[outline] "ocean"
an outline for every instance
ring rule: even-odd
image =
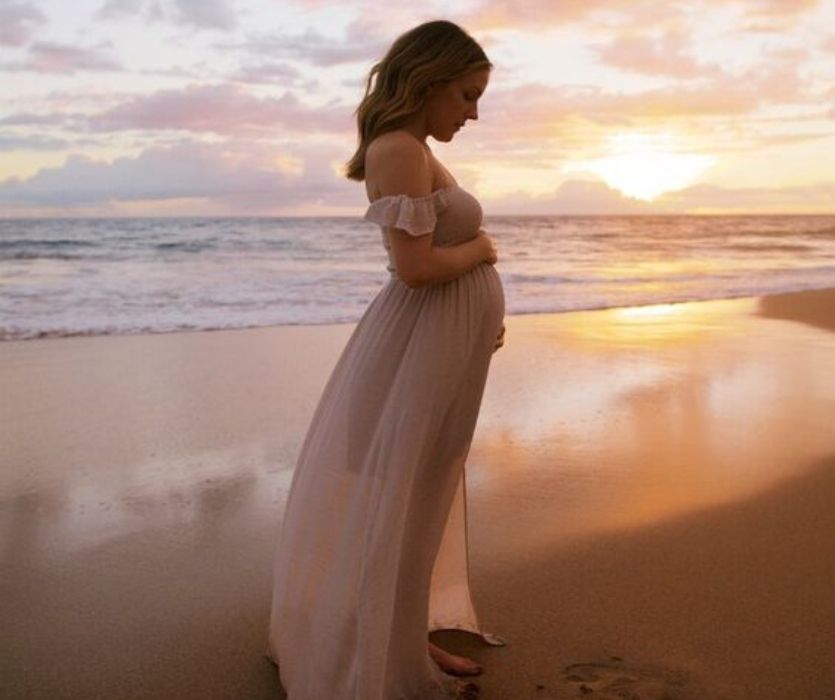
[[[389,277],[379,227],[358,217],[304,218],[0,219],[0,340],[305,324],[356,322]],[[505,288],[507,314],[540,313],[758,295],[835,286],[835,216],[672,216],[486,216],[482,227],[494,237],[499,257],[496,266]]]

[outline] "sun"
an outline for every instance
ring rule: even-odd
[[[630,197],[650,202],[664,192],[681,189],[693,183],[709,167],[717,160],[714,156],[680,153],[671,133],[630,133],[614,135],[608,140],[607,149],[612,155],[603,158],[570,162],[563,167],[563,172],[589,171],[598,175],[611,187]]]

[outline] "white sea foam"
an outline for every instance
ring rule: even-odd
[[[374,296],[389,279],[379,230],[372,224],[352,218],[291,218],[283,219],[99,219],[0,220],[0,339],[250,327],[254,326],[356,322]],[[508,314],[561,311],[755,295],[835,286],[835,216],[730,216],[536,217],[486,217],[484,227],[496,240]]]

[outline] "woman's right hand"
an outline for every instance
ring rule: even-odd
[[[480,240],[482,244],[483,254],[483,261],[494,265],[497,261],[497,251],[492,237],[483,229],[479,229],[478,234]]]

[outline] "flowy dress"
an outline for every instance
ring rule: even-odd
[[[450,281],[412,288],[398,277],[388,235],[393,226],[416,236],[432,234],[432,246],[454,246],[476,236],[483,217],[478,199],[455,183],[423,197],[388,196],[372,201],[363,218],[380,225],[390,277],[368,306],[340,354],[316,406],[295,467],[278,536],[269,627],[269,654],[289,700],[437,700],[457,697],[457,679],[443,672],[428,654],[428,631],[455,628],[475,633],[490,645],[504,645],[503,638],[480,629],[470,592],[468,571],[465,467],[495,343],[504,319],[505,301],[500,276],[487,261]]]

